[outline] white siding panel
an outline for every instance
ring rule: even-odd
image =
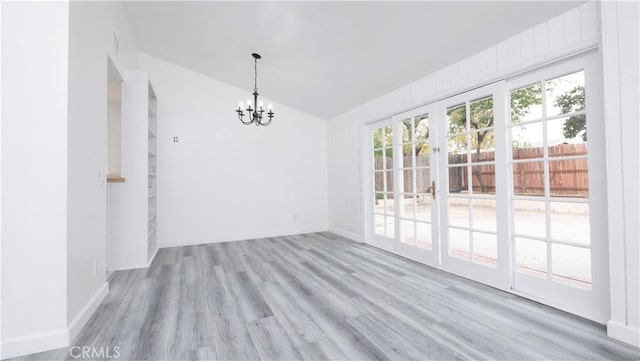
[[[509,64],[508,60],[509,56],[508,46],[508,42],[506,39],[505,41],[498,43],[496,47],[497,51],[497,69],[500,70],[504,70],[504,69],[508,68]]]
[[[549,49],[549,45],[548,24],[544,23],[533,28],[534,36],[534,54],[537,56],[541,56],[547,53]]]
[[[534,58],[534,33],[533,29],[530,29],[520,34],[520,59],[523,61],[528,61]]]
[[[564,45],[564,36],[563,21],[562,16],[558,16],[548,21],[548,28],[549,46],[550,50],[556,50]]]
[[[515,66],[520,63],[521,59],[521,35],[517,35],[512,37],[507,40],[508,54],[508,58],[507,62],[510,67]]]
[[[458,62],[451,65],[451,81],[449,85],[452,86],[457,86],[460,84],[461,80],[460,75],[461,77],[461,73],[462,63]]]
[[[598,18],[597,7],[596,2],[591,1],[580,6],[580,13],[581,39],[589,39],[598,36],[599,32],[598,23],[597,16]]]
[[[487,70],[487,74],[493,74],[498,71],[497,50],[497,46],[492,46],[486,50],[487,54],[487,63],[488,65]]]
[[[576,8],[562,15],[563,22],[564,38],[564,43],[572,43],[577,41],[581,39],[581,19],[580,8]]]
[[[486,50],[481,52],[474,56],[475,60],[475,72],[471,72],[471,69],[470,72],[472,74],[476,74],[477,77],[481,78],[485,77],[488,73],[488,52],[490,52]]]

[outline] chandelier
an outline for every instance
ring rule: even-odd
[[[243,109],[243,103],[239,102],[237,111],[239,120],[245,125],[249,125],[253,123],[257,126],[266,126],[270,124],[274,116],[271,103],[268,106],[268,112],[265,114],[268,116],[268,120],[263,120],[263,114],[265,111],[263,108],[263,102],[258,102],[257,73],[257,60],[262,58],[258,53],[252,53],[252,57],[254,58],[255,68],[255,78],[253,96],[253,107],[250,98],[247,102],[245,111],[248,113],[248,120],[244,120],[245,113]]]

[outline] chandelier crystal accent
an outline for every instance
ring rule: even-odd
[[[243,110],[244,103],[239,102],[238,107],[236,110],[239,119],[243,124],[248,125],[253,123],[257,126],[266,126],[270,124],[274,116],[271,103],[268,106],[266,115],[268,119],[263,120],[264,111],[262,102],[258,102],[258,97],[259,95],[257,85],[257,60],[262,58],[258,53],[252,53],[252,57],[254,58],[254,64],[255,76],[253,96],[253,105],[250,99],[247,102],[245,110]],[[244,119],[245,115],[245,111],[249,114],[247,120]]]

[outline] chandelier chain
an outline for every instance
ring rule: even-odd
[[[254,81],[254,91],[258,92],[257,83],[257,59],[254,59],[254,70],[255,74]]]

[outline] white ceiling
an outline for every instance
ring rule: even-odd
[[[318,117],[328,119],[360,104],[398,88],[568,10],[583,2],[542,1],[522,2],[302,2],[125,2],[123,6],[138,42],[140,50],[154,56],[247,90],[248,97],[253,88],[253,60],[250,54],[256,51],[263,56],[258,65],[258,85],[261,95]]]

